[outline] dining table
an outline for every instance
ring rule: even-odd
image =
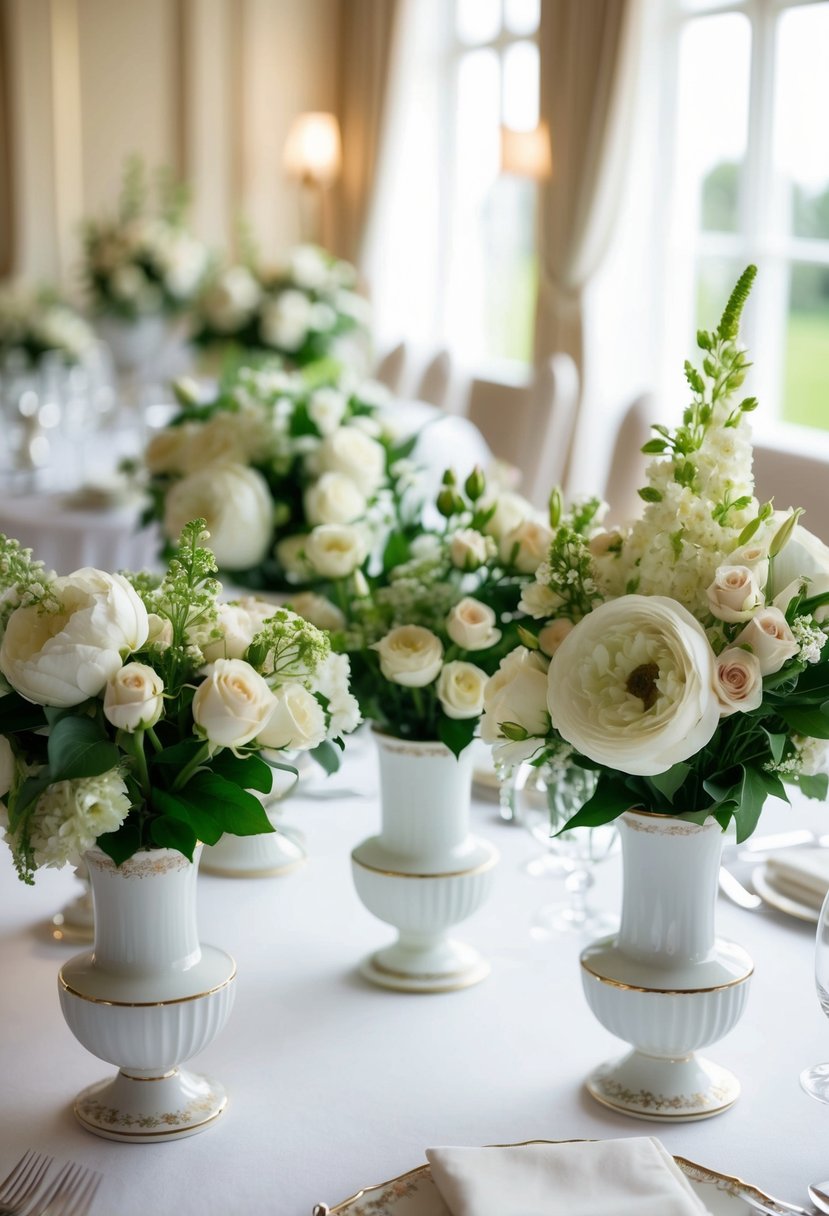
[[[92,1216],[245,1216],[310,1216],[316,1203],[335,1205],[364,1188],[396,1177],[424,1163],[426,1147],[657,1135],[670,1152],[794,1202],[805,1203],[807,1183],[829,1176],[829,1110],[805,1094],[798,1083],[801,1070],[829,1057],[829,1024],[818,1003],[813,976],[815,925],[766,904],[752,911],[718,898],[717,932],[747,948],[755,963],[746,1013],[731,1033],[704,1053],[737,1073],[743,1091],[731,1110],[700,1122],[640,1122],[597,1104],[585,1091],[585,1077],[598,1063],[627,1049],[591,1016],[582,993],[579,955],[586,942],[581,932],[562,932],[540,940],[529,933],[534,910],[565,895],[561,877],[533,877],[526,868],[543,847],[518,823],[504,820],[484,766],[473,789],[473,830],[495,844],[500,856],[491,898],[455,933],[487,956],[492,971],[483,982],[463,990],[434,994],[393,992],[372,986],[359,971],[366,955],[391,940],[394,932],[363,908],[352,885],[350,851],[380,827],[376,743],[367,729],[349,739],[339,773],[310,775],[284,804],[280,823],[303,841],[308,860],[288,875],[265,878],[228,878],[199,874],[200,938],[232,953],[238,965],[235,1005],[224,1031],[188,1067],[220,1079],[230,1096],[224,1114],[202,1134],[158,1144],[122,1144],[95,1137],[75,1120],[72,1100],[81,1089],[115,1071],[76,1042],[60,1014],[57,977],[61,964],[83,946],[55,939],[52,916],[81,890],[73,870],[40,871],[32,888],[17,880],[8,848],[0,856],[0,1178],[29,1147],[91,1167],[104,1175]],[[828,808],[795,795],[791,806],[773,800],[763,812],[757,837],[794,828],[825,830]],[[622,863],[618,852],[596,867],[592,900],[604,910],[619,911]],[[725,863],[746,882],[763,857],[743,861],[732,838],[726,838]],[[393,1216],[393,1209],[380,1206],[376,1216]]]

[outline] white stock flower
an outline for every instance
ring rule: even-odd
[[[747,712],[758,708],[762,702],[763,691],[761,666],[755,654],[736,646],[727,648],[715,660],[714,688],[720,703],[720,712],[722,716],[728,716],[736,712]]]
[[[216,625],[222,636],[212,640],[201,648],[206,662],[212,662],[220,658],[241,659],[255,636],[261,629],[265,621],[277,612],[277,605],[251,597],[236,602],[218,604]]]
[[[773,606],[759,610],[733,641],[735,646],[749,648],[758,661],[762,676],[777,672],[788,660],[798,653],[798,644],[781,610]]]
[[[310,525],[352,523],[363,515],[366,509],[366,500],[360,489],[350,477],[342,473],[330,471],[325,473],[305,491],[304,502],[306,517]]]
[[[240,659],[219,659],[206,666],[203,681],[197,687],[192,704],[193,719],[199,731],[211,744],[222,747],[240,747],[254,739],[266,725],[276,704],[274,695],[263,678],[250,664]]]
[[[417,625],[402,625],[393,629],[371,648],[379,653],[381,674],[388,680],[406,687],[422,687],[434,682],[443,664],[443,648],[439,638],[430,630]]]
[[[325,715],[319,702],[302,684],[289,682],[276,689],[273,695],[274,703],[270,715],[258,733],[257,742],[262,746],[279,750],[309,750],[319,745],[326,737]]]
[[[334,737],[349,733],[356,729],[361,720],[359,703],[350,691],[349,685],[350,675],[350,662],[347,656],[331,652],[316,671],[316,683],[318,690],[328,700],[327,711],[330,717],[329,734]]]
[[[194,473],[175,484],[168,493],[165,506],[164,531],[171,540],[177,537],[186,523],[200,517],[205,518],[212,548],[218,565],[228,570],[239,570],[258,565],[269,551],[273,527],[273,504],[267,483],[256,470],[239,464],[230,463],[211,466]]]
[[[305,553],[308,561],[317,574],[330,578],[345,578],[361,566],[367,555],[367,548],[362,532],[353,526],[346,524],[329,524],[315,527],[306,538]]]
[[[437,695],[445,714],[451,719],[462,720],[478,717],[483,710],[485,686],[488,678],[486,673],[480,668],[468,662],[460,661],[453,661],[443,665],[437,683]]]
[[[4,799],[14,785],[17,767],[13,750],[9,741],[5,735],[0,735],[0,799]]]
[[[714,579],[707,589],[707,595],[710,612],[718,619],[731,623],[747,621],[751,618],[763,602],[763,595],[754,571],[745,566],[735,565],[722,565],[717,568]]]
[[[149,628],[147,611],[140,598],[125,578],[88,567],[54,581],[54,590],[60,604],[58,611],[47,611],[35,605],[18,608],[10,616],[0,649],[0,670],[13,687],[30,702],[57,707],[70,707],[99,694],[128,654],[140,648],[147,639]]]
[[[385,479],[386,465],[385,450],[381,444],[353,426],[346,426],[338,429],[325,438],[315,454],[316,461],[320,472],[336,472],[345,474],[355,483],[367,498],[375,493]]]
[[[469,572],[476,570],[494,556],[495,550],[493,539],[474,529],[466,528],[458,530],[452,537],[450,544],[450,560],[455,568]]]
[[[698,752],[712,738],[720,716],[719,703],[713,689],[714,655],[704,630],[691,614],[674,600],[659,596],[627,595],[600,605],[575,626],[551,659],[548,677],[548,704],[554,727],[581,753],[600,764],[626,773],[649,776],[661,773]]]
[[[539,631],[538,641],[541,651],[549,657],[553,655],[574,627],[572,622],[565,618],[561,618],[550,622]]]
[[[141,729],[148,729],[155,725],[163,711],[163,681],[152,667],[138,662],[130,662],[120,668],[108,682],[105,688],[103,710],[105,717],[117,729],[131,733]]]
[[[499,549],[502,561],[512,563],[518,571],[524,573],[535,573],[539,565],[547,558],[553,537],[552,531],[544,524],[532,519],[526,519],[501,537]]]
[[[131,804],[125,782],[117,770],[113,769],[99,776],[60,781],[49,785],[37,800],[29,821],[30,841],[36,865],[58,868],[68,863],[77,866],[84,852],[93,846],[98,836],[117,830],[128,816]]]
[[[452,641],[464,650],[475,651],[489,648],[497,643],[502,636],[501,630],[496,627],[496,615],[492,608],[471,597],[465,597],[452,607],[446,621],[446,630]]]
[[[322,437],[333,433],[340,425],[346,410],[347,402],[345,394],[332,387],[323,387],[311,394],[308,404],[308,415]]]
[[[341,610],[327,598],[314,592],[306,591],[293,596],[290,601],[290,606],[292,610],[318,628],[328,631],[335,631],[343,629],[345,625],[345,617]]]

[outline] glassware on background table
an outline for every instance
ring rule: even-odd
[[[827,894],[822,906],[817,927],[815,953],[815,984],[820,1005],[825,1015],[829,1018],[829,894]],[[829,1061],[806,1068],[800,1075],[800,1082],[803,1089],[818,1101],[829,1104]]]
[[[527,765],[517,791],[516,808],[519,821],[547,850],[546,872],[554,878],[563,879],[568,898],[563,901],[543,905],[533,917],[529,933],[540,941],[561,932],[576,932],[599,935],[611,932],[618,927],[618,917],[595,910],[590,905],[590,894],[595,882],[593,867],[618,849],[618,832],[612,823],[593,828],[578,828],[558,834],[561,828],[592,795],[596,782],[596,773],[576,767],[545,764],[537,767]]]

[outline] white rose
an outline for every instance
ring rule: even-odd
[[[772,572],[773,585],[769,590],[769,598],[774,598],[780,590],[799,577],[807,577],[811,579],[821,576],[829,576],[829,548],[817,537],[802,526],[797,525],[781,552],[774,558]],[[774,534],[785,522],[789,512],[775,512],[770,530],[769,544]]]
[[[488,678],[485,672],[473,664],[462,661],[453,661],[443,666],[437,684],[437,695],[445,714],[451,719],[464,720],[477,717],[482,713],[484,701],[484,689]]]
[[[304,497],[306,518],[311,525],[326,524],[342,524],[351,523],[365,514],[366,500],[359,488],[347,475],[335,472],[326,472],[306,490]]]
[[[106,718],[117,729],[131,733],[140,729],[148,729],[155,725],[163,711],[163,697],[164,685],[159,675],[150,666],[132,661],[123,666],[108,682],[105,689],[103,710]]]
[[[325,437],[333,433],[340,425],[346,410],[347,400],[345,394],[332,387],[323,387],[311,394],[308,404],[308,414],[321,436]]]
[[[469,572],[476,570],[486,562],[490,556],[494,556],[494,545],[492,539],[473,529],[468,528],[460,530],[453,535],[450,544],[450,559],[455,568]]]
[[[173,640],[173,628],[170,619],[151,612],[148,616],[148,631],[147,644],[160,652],[169,648]]]
[[[755,655],[737,647],[729,647],[718,656],[715,663],[714,688],[720,703],[720,712],[722,716],[728,716],[738,711],[747,712],[758,708],[762,702],[763,689],[760,663]]]
[[[362,533],[355,527],[345,524],[339,525],[332,524],[316,526],[306,538],[305,551],[309,563],[318,574],[330,578],[344,578],[361,566],[367,555],[367,547]]]
[[[335,631],[343,629],[345,625],[345,617],[341,610],[327,598],[313,592],[303,592],[291,597],[290,606],[293,611],[318,628],[328,631]]]
[[[504,535],[516,528],[526,519],[534,518],[537,513],[529,501],[516,493],[505,492],[498,495],[496,499],[485,498],[480,505],[486,509],[494,507],[493,514],[485,526],[485,531],[499,542]]]
[[[705,632],[692,615],[676,601],[660,596],[625,595],[600,605],[574,626],[551,659],[548,676],[548,704],[553,724],[579,752],[600,764],[625,773],[649,776],[664,772],[678,762],[691,757],[711,740],[720,718],[719,702],[714,692],[714,655]]]
[[[502,660],[498,670],[487,682],[484,692],[484,714],[481,724],[481,738],[488,743],[496,743],[503,738],[500,725],[505,722],[514,723],[524,728],[531,737],[540,738],[546,736],[550,724],[547,703],[547,667],[542,657],[535,652],[519,645]]]
[[[319,745],[326,737],[325,715],[319,701],[304,687],[296,682],[280,686],[274,693],[274,705],[269,718],[258,735],[257,742],[263,746],[280,750],[309,750]]]
[[[798,653],[799,647],[782,611],[775,607],[767,607],[759,610],[734,640],[734,646],[750,648],[751,653],[757,658],[761,674],[765,676],[777,672],[787,661]]]
[[[385,479],[386,469],[385,447],[352,425],[340,428],[325,438],[315,454],[319,472],[337,472],[345,474],[355,483],[367,498],[375,493]]]
[[[54,589],[61,607],[56,611],[43,611],[36,606],[19,607],[10,616],[0,650],[0,669],[14,689],[31,702],[58,707],[70,707],[98,695],[129,653],[139,649],[147,639],[149,628],[147,611],[140,598],[125,578],[85,567],[68,576],[55,580]]]
[[[574,627],[572,622],[564,618],[549,622],[538,634],[538,643],[543,653],[551,657]]]
[[[531,519],[526,519],[501,537],[499,549],[502,561],[513,565],[519,572],[532,574],[547,557],[553,537],[552,531],[543,524]]]
[[[187,465],[187,450],[197,428],[191,424],[185,424],[181,426],[164,429],[153,436],[146,448],[144,461],[151,474],[182,473]]]
[[[384,638],[370,647],[379,653],[381,674],[388,680],[406,687],[423,687],[434,681],[442,668],[443,648],[438,637],[431,630],[415,625],[404,625],[392,629]]]
[[[312,570],[306,558],[305,553],[308,537],[304,533],[283,538],[275,545],[275,555],[278,562],[288,577],[296,581],[304,580],[311,576]]]
[[[0,799],[4,799],[12,788],[16,777],[16,760],[10,743],[6,735],[0,735]]]
[[[258,565],[268,552],[273,529],[273,504],[267,483],[256,470],[238,464],[228,463],[208,467],[192,474],[174,485],[168,493],[165,506],[164,529],[168,538],[175,539],[187,522],[200,517],[205,518],[211,546],[219,566],[227,570],[239,570]]]
[[[221,658],[242,659],[255,635],[261,630],[263,623],[277,611],[277,607],[271,603],[250,596],[239,602],[218,604],[216,625],[223,636],[207,643],[202,649],[205,660],[211,662]]]
[[[452,608],[446,620],[446,629],[452,641],[463,649],[473,651],[486,649],[496,644],[501,638],[501,632],[496,626],[496,615],[492,608],[471,597],[465,597]]]
[[[714,580],[707,589],[708,606],[713,616],[721,620],[731,623],[746,621],[750,619],[763,602],[763,595],[754,572],[746,566],[736,566],[726,565],[717,568]]]
[[[219,659],[206,666],[203,682],[197,687],[192,704],[193,719],[201,734],[212,744],[222,747],[240,747],[254,739],[265,727],[276,705],[276,699],[265,681],[250,664],[240,659]]]

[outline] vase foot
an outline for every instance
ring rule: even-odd
[[[227,1097],[223,1087],[211,1079],[176,1067],[160,1077],[119,1072],[116,1076],[90,1086],[80,1093],[74,1102],[74,1113],[83,1127],[98,1136],[125,1143],[154,1143],[181,1138],[202,1132],[215,1123],[227,1105]]]
[[[419,951],[398,942],[369,956],[361,966],[361,973],[373,983],[386,988],[406,992],[436,993],[453,991],[473,986],[487,977],[491,970],[489,962],[470,946],[451,940],[442,943],[440,950]]]
[[[276,833],[253,837],[223,837],[218,845],[203,850],[200,871],[219,877],[242,878],[257,878],[287,875],[299,869],[307,860],[307,854],[298,838],[284,829]]]
[[[740,1093],[740,1083],[731,1072],[693,1053],[681,1059],[657,1058],[635,1050],[618,1059],[602,1065],[587,1077],[586,1088],[593,1098],[607,1107],[639,1119],[664,1122],[681,1122],[702,1120],[723,1113],[735,1103]]]

